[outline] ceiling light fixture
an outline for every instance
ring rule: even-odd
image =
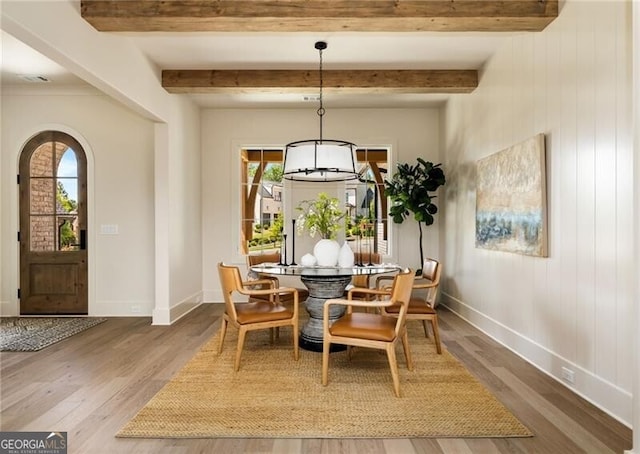
[[[357,179],[358,175],[355,168],[356,160],[356,145],[350,142],[339,140],[323,139],[323,118],[325,111],[323,104],[323,94],[322,51],[328,47],[326,42],[320,41],[315,43],[315,47],[319,52],[320,59],[319,70],[320,82],[318,115],[320,128],[319,139],[311,139],[298,141],[287,144],[285,149],[283,177],[288,180],[299,181],[344,181]]]

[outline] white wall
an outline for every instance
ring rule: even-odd
[[[76,0],[42,1],[23,1],[3,0],[0,12],[3,30],[25,43],[140,115],[153,121],[154,145],[152,169],[154,178],[153,197],[147,208],[154,210],[154,231],[150,238],[154,243],[154,301],[153,324],[170,324],[201,301],[201,230],[199,165],[200,155],[199,109],[186,98],[168,94],[161,86],[161,71],[151,63],[141,51],[131,44],[126,36],[98,32],[80,17],[80,3]],[[86,111],[85,115],[90,118],[94,112]],[[15,264],[3,262],[3,268]],[[127,269],[132,275],[139,270]]]
[[[634,339],[632,348],[634,361],[633,362],[633,421],[633,448],[630,452],[640,453],[640,331],[640,283],[640,279],[637,279],[640,266],[640,160],[638,156],[640,152],[640,4],[637,0],[632,3],[632,36],[633,82],[634,152],[635,156],[634,175],[634,195],[635,199],[634,224],[636,287],[633,321],[633,331]]]
[[[62,130],[75,137],[83,146],[88,156],[88,240],[89,262],[89,315],[131,315],[133,311],[149,315],[154,305],[154,276],[153,149],[153,123],[94,90],[55,91],[5,89],[1,96],[2,112],[2,233],[2,315],[16,315],[20,312],[17,298],[19,251],[15,233],[19,230],[18,189],[16,182],[20,152],[27,141],[38,132],[50,129]],[[99,228],[104,224],[118,224],[118,235],[102,235]]]
[[[254,110],[212,109],[202,111],[202,151],[203,257],[203,287],[206,301],[222,301],[216,266],[216,262],[223,261],[245,265],[245,259],[239,254],[240,180],[239,148],[243,146],[284,146],[287,142],[318,137],[318,122],[315,108],[301,110]],[[417,156],[439,163],[439,109],[332,109],[327,105],[327,113],[324,118],[324,138],[349,140],[361,146],[388,145],[392,146],[392,165],[401,162],[415,163]],[[418,225],[411,220],[394,227],[397,244],[390,260],[410,266],[417,266],[419,261],[418,240]],[[440,256],[439,237],[437,223],[426,229],[424,242],[425,254],[436,257]],[[285,186],[285,200],[292,200],[291,193],[296,191],[296,182],[293,187]],[[296,255],[303,255],[302,245],[296,247]],[[292,206],[285,206],[285,210],[288,214]]]
[[[169,186],[170,206],[169,226],[170,238],[170,274],[171,278],[170,297],[172,310],[171,321],[175,319],[202,301],[202,274],[201,270],[202,256],[201,188],[200,141],[200,110],[189,102],[184,100],[181,107],[181,115],[175,122],[177,131],[172,135],[174,143],[172,147],[173,152],[169,159],[170,182]]]
[[[633,254],[633,176],[630,2],[588,2],[568,0],[557,19],[542,33],[517,35],[498,51],[482,71],[479,88],[469,96],[456,96],[446,105],[444,146],[449,179],[446,194],[444,270],[444,303],[552,376],[561,377],[561,366],[575,371],[574,389],[627,424],[631,422],[633,299],[636,278]],[[546,134],[549,247],[549,258],[536,258],[475,248],[475,161],[541,132]]]

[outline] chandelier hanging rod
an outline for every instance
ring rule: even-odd
[[[291,142],[286,145],[284,157],[283,174],[284,179],[296,181],[344,181],[358,179],[358,174],[356,170],[356,145],[351,142],[342,140],[324,139],[323,130],[323,118],[325,114],[323,90],[323,52],[327,47],[327,43],[323,41],[317,41],[314,48],[319,51],[319,106],[316,112],[319,117],[319,139],[310,139]]]

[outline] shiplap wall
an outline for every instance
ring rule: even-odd
[[[445,111],[444,156],[448,178],[445,209],[444,270],[443,302],[540,368],[560,379],[562,366],[575,371],[575,383],[569,386],[625,423],[631,423],[633,299],[635,281],[633,251],[633,164],[631,22],[631,2],[570,0],[563,4],[559,18],[541,33],[519,35],[509,39],[482,70],[479,88],[472,94],[451,99]],[[542,132],[546,134],[549,247],[549,258],[536,258],[475,248],[475,161]]]

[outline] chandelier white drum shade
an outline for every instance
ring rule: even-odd
[[[315,42],[315,48],[319,51],[320,57],[319,76],[320,82],[320,94],[319,99],[320,105],[317,111],[320,124],[320,133],[318,139],[310,139],[293,142],[286,145],[284,156],[283,175],[284,179],[296,181],[317,181],[321,182],[354,180],[358,177],[356,169],[356,145],[350,142],[341,140],[323,139],[323,117],[325,113],[323,102],[322,52],[327,46],[326,42]]]
[[[335,140],[305,140],[288,144],[285,149],[283,174],[285,179],[297,181],[343,181],[357,179],[357,174],[355,170],[356,157],[355,153],[356,147],[353,143]]]

